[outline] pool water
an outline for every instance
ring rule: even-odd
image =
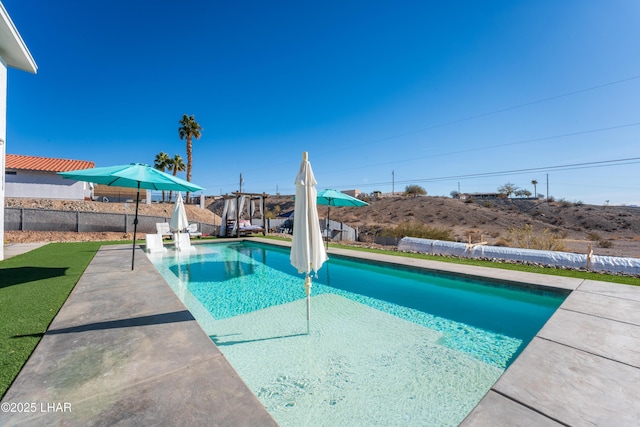
[[[307,336],[306,307],[303,278],[289,263],[289,249],[244,242],[198,245],[195,253],[149,254],[150,259],[225,356],[279,424],[284,426],[343,425],[458,425],[484,395],[564,300],[566,294],[547,291],[537,291],[358,261],[332,256],[313,280],[310,332]]]

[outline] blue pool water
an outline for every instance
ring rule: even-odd
[[[528,291],[521,288],[356,261],[333,256],[313,279],[310,334],[306,335],[306,307],[302,276],[289,264],[289,249],[244,242],[198,245],[195,253],[150,254],[151,260],[248,385],[281,425],[457,425],[475,405],[563,301],[565,295],[548,291]]]

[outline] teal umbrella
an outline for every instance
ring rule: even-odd
[[[115,166],[86,169],[57,173],[64,178],[79,181],[83,181],[112,186],[132,188],[137,188],[138,194],[136,198],[136,209],[134,223],[134,236],[132,260],[132,271],[134,268],[134,263],[138,217],[139,193],[141,188],[152,190],[167,190],[192,192],[202,190],[204,190],[204,188],[169,174],[160,171],[145,164],[137,163],[130,163],[132,164]]]
[[[326,190],[319,191],[317,195],[317,205],[328,205],[327,218],[327,231],[329,228],[330,206],[355,207],[367,206],[368,203],[339,191],[331,189],[324,189]]]

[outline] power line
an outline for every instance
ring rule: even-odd
[[[592,162],[588,162],[532,168],[530,168],[469,174],[438,177],[413,179],[409,180],[395,181],[395,183],[402,184],[416,183],[435,182],[463,179],[470,179],[509,175],[515,175],[536,172],[543,172],[569,170],[603,167],[621,166],[640,163],[640,157],[629,158]],[[353,185],[340,185],[343,187],[351,187],[356,186],[363,187],[389,185],[389,182],[372,183]]]
[[[452,155],[456,155],[470,152],[486,150],[487,149],[500,148],[510,146],[543,141],[574,136],[607,131],[636,126],[640,126],[640,122],[631,123],[607,127],[567,133],[524,140],[519,141],[473,148],[419,157],[413,157],[409,159],[392,161],[370,165],[363,166],[335,171],[335,172],[355,170],[400,163]]]
[[[620,129],[629,127],[640,126],[640,122],[631,123],[567,133],[524,140],[487,146],[454,151],[426,156],[420,157],[414,157],[410,159],[373,164],[351,168],[336,170],[333,172],[342,172],[381,166],[412,161],[446,156],[455,155],[488,149],[499,148],[528,143],[537,142],[575,136]],[[388,185],[390,182],[379,182],[381,183],[361,184],[363,183],[354,186],[363,187],[379,185]],[[450,178],[433,178],[428,180],[416,181],[414,182],[434,182],[438,180],[445,180]],[[405,183],[409,181],[395,181],[395,170],[392,173],[392,186],[396,183]],[[218,187],[232,187],[237,184],[229,183],[214,185]],[[538,169],[526,170],[520,173],[534,172]],[[467,178],[466,176],[457,176],[450,179]],[[547,168],[540,168],[540,170],[551,170]],[[508,174],[512,172],[507,171],[502,174]],[[287,192],[288,188],[282,188]],[[500,175],[490,175],[494,177]],[[339,186],[344,188],[344,185]]]
[[[427,131],[459,123],[489,116],[533,105],[571,96],[578,94],[640,79],[640,74],[626,78],[600,84],[593,86],[543,98],[487,112],[448,121],[430,126],[385,137],[368,141],[363,143],[352,145],[343,144],[340,148],[335,148],[329,151],[316,153],[315,156],[321,156],[324,154],[331,154],[349,149],[358,148],[397,138]],[[271,164],[264,168],[272,168],[275,166],[284,165],[288,163],[281,163],[279,164]],[[510,144],[517,144],[527,142],[536,141],[533,140],[529,141],[524,141]],[[262,169],[253,169],[257,171]],[[599,131],[595,129],[593,132]]]
[[[458,180],[466,180],[511,175],[518,175],[539,172],[554,172],[568,170],[586,169],[606,167],[623,166],[640,163],[640,157],[632,157],[628,158],[567,164],[540,167],[487,172],[482,172],[470,174],[454,175],[438,177],[421,178],[402,180],[395,180],[395,170],[391,181],[385,181],[370,183],[346,184],[331,184],[324,187],[326,188],[342,188],[357,187],[361,188],[400,184],[409,184],[435,182]],[[281,193],[295,190],[295,187],[284,187],[279,189]],[[264,190],[251,190],[255,192],[260,192]]]
[[[611,161],[594,162],[570,165],[563,165],[546,167],[494,172],[462,175],[447,177],[428,178],[410,181],[405,181],[402,183],[415,182],[436,182],[445,181],[453,179],[461,179],[480,178],[500,176],[526,174],[526,173],[539,172],[560,171],[567,170],[586,169],[599,167],[620,166],[640,163],[640,158],[629,159],[630,160],[636,160],[623,163],[619,163],[611,164],[611,162],[619,162],[615,160]]]
[[[606,87],[631,81],[640,78],[640,74],[631,77],[601,84],[594,86],[573,91],[536,100],[496,110],[449,121],[427,127],[389,136],[359,144],[350,146],[344,146],[340,149],[331,150],[332,152],[341,151],[348,149],[360,147],[397,138],[427,131],[459,123],[489,116],[517,109],[558,99]]]

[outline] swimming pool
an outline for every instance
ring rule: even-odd
[[[567,294],[534,290],[363,262],[333,256],[314,279],[311,307],[311,333],[306,335],[306,306],[302,278],[289,263],[289,249],[245,242],[198,245],[195,253],[150,254],[151,260],[219,348],[280,425],[457,425],[477,403],[562,302]]]

